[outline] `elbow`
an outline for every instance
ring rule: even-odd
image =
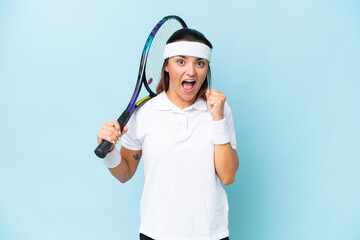
[[[129,180],[126,179],[118,179],[119,181],[120,182],[124,184],[125,183]]]
[[[130,181],[130,177],[126,174],[120,174],[116,172],[111,171],[111,169],[109,169],[112,174],[118,181],[122,183],[126,183],[129,179]]]
[[[221,179],[220,179],[222,184],[224,185],[228,185],[232,184],[235,180],[235,175],[231,176],[228,176]]]

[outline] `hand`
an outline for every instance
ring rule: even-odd
[[[212,88],[206,93],[207,103],[208,108],[211,114],[214,121],[219,121],[225,118],[223,116],[224,108],[224,104],[226,99],[226,95],[223,93],[217,90]]]
[[[128,131],[128,125],[125,126],[122,132],[120,132],[120,126],[118,122],[119,121],[111,121],[102,125],[97,137],[98,144],[99,144],[103,141],[101,140],[106,140],[111,143],[115,144],[119,142],[120,137]],[[109,150],[109,152],[113,150],[114,146],[114,144]]]

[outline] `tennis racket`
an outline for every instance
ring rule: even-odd
[[[137,81],[132,97],[126,109],[117,120],[122,131],[131,117],[131,115],[147,101],[156,95],[156,89],[161,77],[161,71],[163,63],[163,53],[166,42],[173,33],[178,30],[187,27],[186,23],[179,17],[173,15],[164,17],[153,29],[147,39],[142,53]],[[113,144],[104,139],[93,152],[100,158],[104,158]],[[137,101],[141,90],[143,85],[149,94],[149,95]]]

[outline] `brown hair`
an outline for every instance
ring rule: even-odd
[[[187,28],[184,28],[177,31],[168,39],[167,44],[182,40],[186,41],[190,41],[203,43],[210,47],[211,49],[213,48],[211,43],[210,42],[203,34],[196,30]],[[156,90],[157,94],[161,93],[163,91],[167,91],[169,87],[169,73],[165,71],[165,67],[166,67],[168,63],[168,59],[165,59],[162,67],[161,74],[161,78]],[[206,100],[205,94],[207,89],[210,85],[211,73],[210,66],[209,64],[207,75],[204,82],[203,83],[196,96],[196,99],[200,97],[201,97]]]

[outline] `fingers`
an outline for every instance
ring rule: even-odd
[[[97,136],[98,144],[100,144],[103,139],[108,141],[111,143],[116,144],[119,140],[122,135],[128,130],[128,126],[125,126],[125,127],[122,133],[120,131],[120,126],[118,122],[116,121],[110,121],[112,122],[108,122],[102,125],[99,132]]]
[[[123,129],[123,130],[120,135],[121,138],[128,130],[129,126],[127,124]]]
[[[212,107],[215,103],[215,105],[222,104],[224,103],[226,99],[226,95],[223,93],[215,89],[210,89],[206,94],[207,100],[208,102]]]
[[[223,93],[215,89],[210,89],[206,94],[207,100],[207,104],[213,118],[213,120],[217,121],[223,119],[224,104],[226,99],[226,95]]]
[[[226,95],[220,91],[212,88],[212,89],[209,90],[206,94],[207,98],[208,96],[211,97],[215,97],[215,96],[223,98],[224,100],[226,99]]]
[[[111,121],[107,123],[106,124],[106,125],[114,127],[117,131],[120,131],[120,126],[118,122],[119,121],[114,120],[116,121]]]

